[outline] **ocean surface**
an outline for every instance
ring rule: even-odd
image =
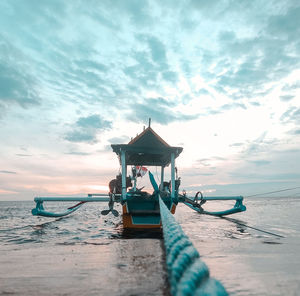
[[[65,218],[55,219],[31,216],[31,210],[35,205],[33,201],[0,201],[0,295],[169,295],[167,277],[164,265],[163,239],[161,232],[124,232],[119,217],[115,217],[111,214],[101,217],[101,210],[107,208],[106,204],[85,204],[76,212]],[[244,200],[248,211],[224,218],[220,218],[198,214],[182,204],[178,205],[175,217],[200,253],[202,259],[209,267],[211,276],[221,281],[230,295],[300,295],[300,198],[292,197],[271,197],[265,198],[253,197]],[[61,210],[61,205],[48,202],[46,207]],[[228,207],[227,202],[221,205],[211,202],[211,207]],[[120,205],[115,208],[120,210]]]

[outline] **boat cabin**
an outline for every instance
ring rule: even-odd
[[[111,144],[113,151],[118,155],[121,166],[122,185],[121,202],[123,209],[123,224],[125,228],[158,228],[161,224],[161,220],[159,208],[158,194],[159,192],[164,202],[171,212],[175,213],[176,206],[178,202],[178,189],[180,180],[175,178],[175,160],[184,149],[181,147],[172,147],[168,144],[149,126],[142,133],[138,135],[127,144]],[[149,172],[149,177],[154,190],[152,195],[146,192],[136,189],[136,180],[137,176],[135,172],[135,168],[140,168],[144,166],[159,166],[161,169],[161,183],[159,187],[150,171]],[[164,173],[165,167],[171,165],[171,178],[170,191],[164,193]],[[132,173],[133,187],[127,192],[127,165],[131,165],[134,169]]]
[[[122,199],[126,199],[126,185],[127,167],[128,165],[135,166],[157,166],[161,167],[161,183],[160,187],[162,188],[164,181],[164,169],[171,164],[171,197],[175,199],[175,192],[176,188],[175,183],[175,160],[184,149],[181,147],[173,147],[168,144],[149,126],[140,134],[135,137],[127,144],[112,144],[111,146],[114,152],[118,155],[121,167],[122,167]]]

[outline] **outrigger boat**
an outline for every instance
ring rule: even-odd
[[[159,206],[159,195],[173,215],[179,202],[180,202],[201,214],[205,214],[219,216],[223,216],[240,212],[245,211],[246,207],[243,204],[243,196],[234,196],[204,197],[200,190],[194,197],[190,197],[184,192],[180,195],[179,190],[181,179],[177,175],[177,169],[175,166],[175,159],[179,156],[183,149],[182,147],[173,147],[167,144],[150,126],[149,120],[149,126],[127,144],[111,144],[112,149],[117,155],[119,159],[121,167],[121,173],[109,183],[109,194],[90,194],[86,197],[35,197],[36,206],[32,211],[32,215],[48,217],[60,217],[68,215],[79,209],[83,204],[91,202],[108,202],[108,209],[101,212],[102,216],[111,213],[115,216],[119,215],[118,211],[114,209],[114,203],[120,203],[122,207],[123,228],[161,228],[161,220]],[[213,200],[235,200],[234,206],[229,210],[211,212],[204,209],[203,206],[206,202]],[[59,213],[50,212],[44,209],[44,202],[77,202],[76,204]],[[150,193],[143,191],[143,188],[137,188],[137,178],[142,177],[147,171],[154,191]],[[160,168],[160,185],[158,185],[153,175],[146,167],[151,167],[155,166]],[[170,165],[171,182],[164,182],[165,168]],[[131,175],[127,175],[127,167],[131,165]]]

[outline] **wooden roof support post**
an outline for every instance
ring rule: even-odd
[[[121,200],[125,200],[126,198],[126,174],[127,176],[126,163],[125,152],[123,149],[121,152],[121,156],[122,172],[122,193]]]
[[[164,166],[161,166],[161,179],[160,190],[163,191],[164,189],[163,183],[164,181]]]
[[[171,156],[171,198],[174,199],[175,197],[175,155],[172,151]]]
[[[136,190],[137,180],[137,176],[135,175],[136,176],[132,176],[134,177],[133,182],[134,180],[133,188],[134,193]]]

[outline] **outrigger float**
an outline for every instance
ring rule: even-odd
[[[79,209],[83,204],[93,202],[108,202],[108,209],[101,212],[102,216],[111,213],[115,216],[119,215],[118,211],[114,209],[114,203],[120,203],[122,207],[123,228],[161,228],[161,220],[159,204],[159,195],[173,215],[179,202],[184,204],[201,214],[219,216],[223,216],[245,211],[246,207],[243,204],[243,196],[226,196],[206,197],[199,191],[194,197],[190,197],[184,192],[180,195],[179,190],[181,179],[177,175],[177,169],[175,166],[175,159],[179,156],[183,149],[182,147],[173,147],[167,144],[150,126],[150,120],[149,125],[142,133],[138,135],[127,144],[111,144],[112,149],[117,155],[119,159],[121,167],[121,173],[109,183],[109,194],[90,194],[86,197],[35,197],[36,208],[32,209],[32,214],[37,216],[52,217],[62,217],[70,214]],[[235,204],[231,209],[213,212],[204,210],[203,205],[207,202],[216,200],[234,200]],[[77,202],[76,204],[59,213],[50,212],[44,209],[44,202]],[[137,178],[142,177],[147,171],[154,190],[152,194],[137,188]],[[160,173],[160,183],[159,187],[153,175],[146,167],[151,167],[155,166],[161,168]],[[165,168],[170,165],[171,181],[165,183],[164,178]],[[127,167],[131,165],[131,177],[127,173]]]

